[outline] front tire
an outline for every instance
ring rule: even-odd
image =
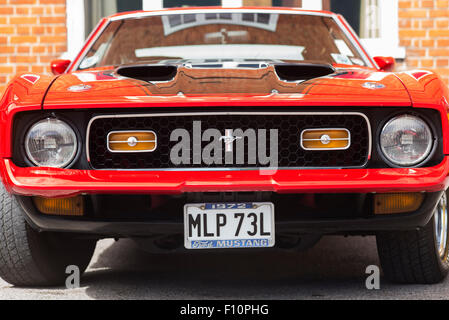
[[[95,249],[96,241],[75,239],[72,235],[52,233],[39,233],[29,226],[24,217],[25,213],[15,198],[10,195],[1,185],[0,190],[0,277],[7,282],[16,286],[54,286],[64,284],[66,276],[65,272],[68,265],[77,265],[81,273],[86,270]]]
[[[435,284],[444,280],[448,273],[449,269],[449,249],[447,199],[447,194],[444,192],[434,212],[432,219],[425,227],[418,230],[408,231],[397,231],[379,232],[377,235],[377,244],[379,256],[384,274],[386,278],[393,282],[411,284]]]

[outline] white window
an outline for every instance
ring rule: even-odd
[[[225,7],[241,7],[243,4],[243,0],[222,0],[222,6]]]
[[[302,0],[302,8],[308,10],[322,10],[323,8],[323,6],[322,1],[312,0]]]
[[[399,28],[398,5],[398,0],[365,0],[366,4],[365,8],[367,17],[363,32],[361,35],[363,43],[372,56],[392,56],[398,59],[404,59],[406,54],[405,48],[399,46]]]
[[[163,0],[143,0],[143,10],[158,10],[163,8]]]
[[[85,15],[84,0],[66,0],[67,38],[67,52],[63,54],[62,58],[73,60],[81,49],[84,43],[85,39]]]

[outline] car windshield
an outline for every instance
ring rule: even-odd
[[[77,69],[82,69],[166,60],[191,61],[210,63],[232,63],[237,61],[241,64],[247,61],[293,61],[366,66],[366,62],[333,18],[327,16],[304,14],[288,14],[265,12],[208,12],[202,13],[182,13],[123,19],[110,22],[81,61]]]

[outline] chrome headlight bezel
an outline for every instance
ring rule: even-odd
[[[421,167],[431,160],[434,155],[438,145],[438,135],[434,127],[431,122],[422,115],[411,113],[399,113],[389,118],[379,126],[379,131],[377,145],[378,152],[380,156],[390,167],[397,168],[416,168]],[[408,117],[416,119],[422,122],[426,128],[426,130],[429,134],[430,138],[429,143],[422,157],[413,162],[401,163],[391,158],[386,152],[382,144],[382,136],[384,133],[386,128],[394,122],[403,117]]]
[[[39,167],[66,168],[68,168],[79,158],[80,148],[81,142],[79,134],[73,125],[72,125],[67,121],[59,118],[47,117],[48,118],[41,119],[34,122],[29,126],[24,136],[23,144],[25,153],[26,160],[34,166]],[[50,121],[54,122],[54,123],[63,127],[69,132],[72,139],[73,139],[74,145],[73,149],[65,160],[57,165],[48,165],[40,162],[35,159],[30,150],[28,142],[30,138],[30,135],[34,129],[35,130],[38,125],[44,124]]]

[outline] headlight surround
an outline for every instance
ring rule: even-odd
[[[77,137],[75,131],[66,122],[53,118],[49,118],[35,123],[28,131],[25,137],[25,148],[28,159],[35,165],[41,167],[46,167],[63,168],[68,166],[74,159],[77,153],[78,147]]]
[[[406,114],[395,117],[385,124],[382,130],[380,138],[380,148],[385,158],[393,164],[402,167],[412,167],[420,164],[428,158],[432,151],[434,142],[432,131],[428,124],[422,119],[416,116]]]

